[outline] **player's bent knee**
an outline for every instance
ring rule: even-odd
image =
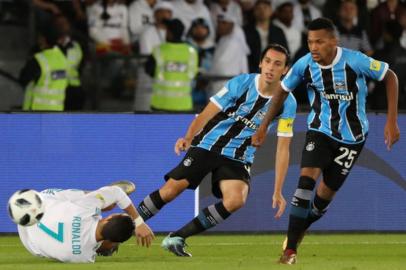
[[[171,179],[166,182],[166,183],[159,191],[161,197],[165,202],[169,202],[176,198],[180,194],[188,187],[189,183],[185,180],[177,180]]]
[[[228,212],[229,211],[231,213],[236,211],[244,206],[246,202],[246,198],[242,196],[238,197],[225,198],[223,201],[224,206]]]

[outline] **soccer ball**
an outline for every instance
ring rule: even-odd
[[[30,226],[35,224],[40,221],[40,220],[44,214],[44,206],[41,198],[38,192],[34,190],[30,189],[24,189],[16,192],[11,196],[8,202],[8,208],[9,214],[14,223],[23,226]]]

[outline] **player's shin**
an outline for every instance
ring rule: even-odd
[[[231,213],[227,211],[222,202],[218,203],[210,206],[202,210],[196,218],[195,218],[183,227],[174,233],[173,232],[173,236],[179,236],[183,238],[187,238],[188,237],[202,232],[215,226],[223,221],[229,217]]]
[[[308,226],[307,225],[308,223],[307,218],[309,213],[310,207],[310,201],[313,194],[313,190],[315,186],[315,180],[310,177],[305,176],[301,176],[299,180],[298,186],[292,199],[289,220],[287,249],[295,250],[296,251],[298,243],[303,237],[303,235]]]
[[[149,219],[159,212],[166,203],[164,202],[159,193],[159,190],[156,190],[143,199],[144,200],[138,205],[137,210],[140,215],[144,220],[145,221]]]
[[[329,204],[331,203],[331,200],[327,200],[322,198],[316,193],[312,203],[311,205],[311,209],[309,212],[307,219],[308,223],[307,228],[311,226],[310,225],[318,220],[327,212]]]

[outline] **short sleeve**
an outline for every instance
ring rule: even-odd
[[[380,81],[384,78],[389,66],[386,62],[379,61],[360,52],[355,52],[355,57],[353,57],[355,63],[354,67],[358,69],[363,75],[372,79]]]
[[[242,74],[244,75],[237,76],[226,82],[225,86],[218,92],[213,96],[209,100],[214,103],[217,106],[223,111],[224,111],[230,107],[235,104],[236,100],[238,99],[241,94],[240,88],[241,89],[243,84],[246,80],[248,76],[247,74]]]
[[[289,92],[292,91],[300,84],[304,77],[304,71],[307,64],[306,63],[306,59],[309,57],[306,55],[297,61],[291,68],[287,74],[282,81],[281,85],[284,90]]]
[[[296,115],[297,103],[293,95],[290,93],[287,99],[285,100],[283,110],[278,120],[277,135],[283,137],[292,137],[293,135],[293,125]]]

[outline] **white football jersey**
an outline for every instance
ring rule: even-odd
[[[23,244],[33,255],[54,259],[65,262],[95,262],[96,252],[101,243],[96,241],[95,234],[98,222],[101,218],[101,214],[100,205],[95,202],[94,198],[86,196],[84,191],[76,190],[65,190],[49,189],[41,192],[41,196],[45,205],[44,215],[40,223],[28,227],[18,226],[18,230],[20,238]]]

